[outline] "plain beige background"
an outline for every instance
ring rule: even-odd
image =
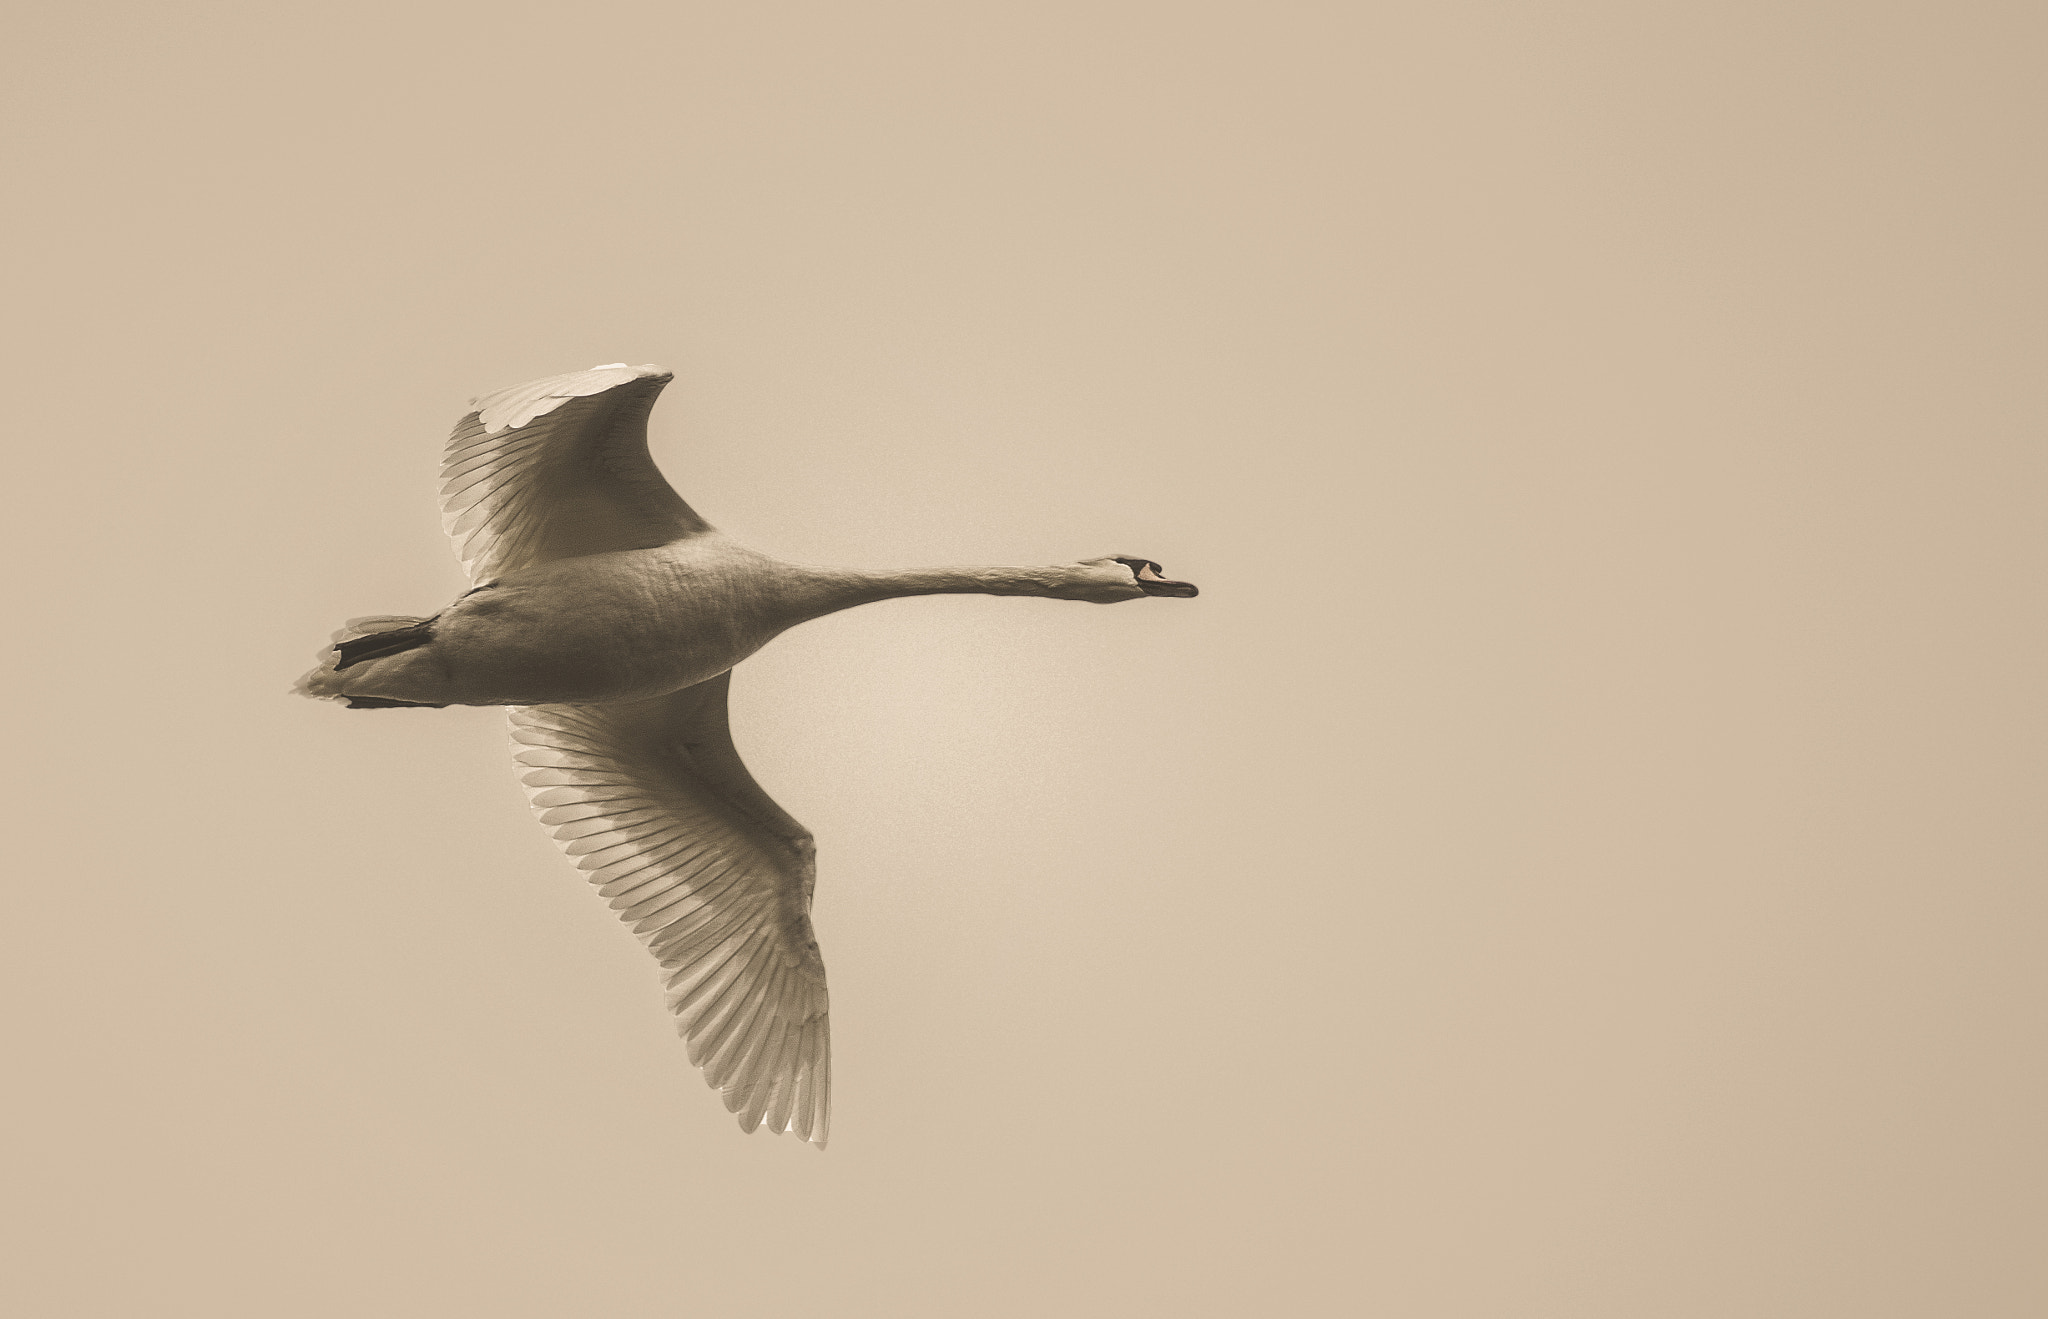
[[[9,19],[8,98],[11,879],[6,889],[12,1314],[43,1316],[1387,1316],[1398,1319],[2025,1319],[2046,1313],[2043,1019],[2043,15],[2023,3],[44,4]],[[898,601],[799,629],[739,672],[737,733],[759,776],[821,839],[818,923],[833,978],[838,1107],[831,1150],[736,1132],[671,1035],[648,963],[528,820],[493,711],[351,713],[285,695],[328,631],[353,613],[433,610],[461,587],[430,503],[437,446],[473,393],[619,358],[679,370],[654,424],[656,457],[713,522],[785,558],[877,566],[1146,553],[1204,587],[1197,602]]]

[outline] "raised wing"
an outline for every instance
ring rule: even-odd
[[[481,584],[519,568],[571,556],[658,546],[709,528],[667,484],[646,450],[646,420],[656,397],[673,374],[660,367],[613,364],[508,388],[479,398],[451,435],[442,462],[441,502],[444,524],[473,584]]]
[[[815,875],[811,836],[756,785],[732,747],[727,719],[728,674],[653,700],[589,706],[550,705],[515,708],[511,715],[515,750],[533,806],[552,837],[657,958],[688,1054],[748,1132],[762,1126],[825,1146],[829,1119],[829,1037],[824,969],[808,916]]]

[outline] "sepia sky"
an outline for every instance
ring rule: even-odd
[[[2048,17],[2025,3],[1407,3],[139,4],[18,8],[6,56],[12,826],[0,961],[14,1015],[7,1053],[9,1311],[46,1319],[814,1315],[835,1318],[2028,1319],[2048,1311],[2043,517]],[[757,778],[819,837],[816,923],[832,981],[836,1101],[831,1150],[737,1131],[673,1038],[650,962],[528,818],[497,710],[351,712],[286,694],[345,617],[433,611],[464,587],[432,504],[438,445],[474,394],[619,359],[677,371],[651,426],[656,460],[707,519],[780,558],[875,567],[1147,555],[1203,589],[1196,601],[898,600],[804,625],[737,671],[734,732]]]

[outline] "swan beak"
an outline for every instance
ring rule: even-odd
[[[1131,570],[1141,589],[1149,596],[1192,598],[1200,594],[1195,584],[1164,578],[1162,565],[1149,560],[1118,556],[1115,561]]]

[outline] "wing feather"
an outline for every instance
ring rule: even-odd
[[[764,1121],[770,1130],[779,1133],[790,1129],[797,1089],[794,1078],[789,1074],[801,1034],[800,1029],[792,1029],[787,1022],[778,1019],[774,1056],[767,1065],[766,1072],[773,1089],[769,1103],[764,1113]]]
[[[665,482],[646,449],[646,421],[655,399],[672,374],[659,367],[615,364],[519,385],[479,398],[455,429],[443,454],[440,490],[444,525],[473,584],[482,584],[510,572],[565,557],[658,546],[710,529]]]
[[[564,852],[658,960],[668,1003],[691,1058],[746,1130],[790,1131],[822,1148],[829,1123],[829,1036],[824,971],[808,915],[815,880],[811,837],[755,784],[732,748],[725,710],[729,675],[722,676],[655,700],[594,706],[530,706],[512,710],[513,751],[538,817]],[[504,404],[511,416],[545,401],[522,398]]]

